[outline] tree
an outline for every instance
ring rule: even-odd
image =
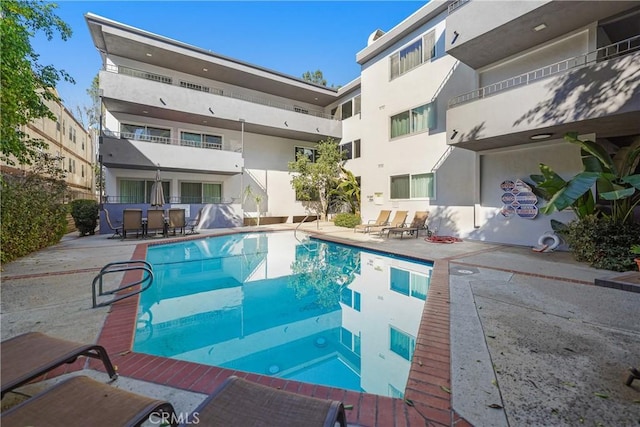
[[[349,207],[352,213],[359,214],[361,205],[361,193],[360,186],[357,179],[352,172],[341,166],[341,175],[339,184],[333,192],[338,202],[342,203],[346,203]]]
[[[58,70],[51,65],[42,65],[38,63],[39,56],[32,47],[29,39],[41,30],[50,41],[56,31],[61,38],[66,41],[72,34],[71,28],[52,12],[58,5],[42,1],[2,0],[0,4],[1,9],[0,30],[0,84],[2,88],[2,95],[0,101],[0,110],[2,114],[0,125],[0,139],[1,159],[14,166],[16,161],[21,164],[32,164],[40,148],[46,148],[44,140],[31,138],[21,129],[35,119],[46,117],[56,121],[55,116],[46,105],[46,100],[61,101],[52,90],[60,79],[74,83],[73,79],[63,70]]]
[[[323,74],[321,70],[317,70],[314,72],[308,71],[304,73],[303,72],[302,78],[303,80],[320,85],[325,86],[327,86],[327,82],[325,78],[324,80]]]
[[[97,75],[93,78],[91,86],[85,92],[91,97],[92,105],[84,108],[88,123],[87,124],[89,128],[98,128],[100,120],[102,109],[101,101],[100,97],[99,80],[99,74],[95,74]]]
[[[299,200],[307,201],[309,204],[322,219],[325,219],[328,212],[328,203],[331,192],[337,187],[341,172],[341,167],[344,162],[338,144],[331,138],[319,142],[316,148],[317,154],[315,158],[315,162],[302,152],[298,153],[297,159],[293,162],[289,162],[288,166],[289,172],[295,174],[291,181],[293,187]]]

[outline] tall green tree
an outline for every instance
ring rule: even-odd
[[[324,220],[328,212],[330,194],[338,185],[344,160],[337,143],[331,138],[319,142],[316,148],[317,152],[315,162],[303,153],[299,153],[295,161],[288,164],[289,173],[294,175],[291,181],[292,186],[296,192],[298,200],[306,201],[311,209],[315,211]]]
[[[315,72],[307,71],[302,75],[302,79],[309,82],[324,86],[327,86],[327,80],[324,78],[323,73],[321,70],[316,70]]]
[[[50,65],[43,65],[38,62],[39,56],[32,48],[30,38],[41,32],[51,41],[57,32],[65,42],[72,34],[71,28],[53,12],[57,8],[56,4],[38,0],[34,1],[18,0],[1,0],[0,5],[0,82],[2,89],[0,100],[0,109],[2,116],[0,123],[0,142],[1,158],[9,164],[32,164],[40,148],[46,147],[44,140],[31,138],[21,129],[35,119],[45,117],[55,120],[56,118],[44,102],[49,100],[60,101],[52,90],[61,79],[73,82],[69,74]]]

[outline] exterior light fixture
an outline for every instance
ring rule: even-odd
[[[547,28],[547,25],[543,23],[541,23],[533,28],[534,31],[538,32],[543,30]]]
[[[454,44],[456,42],[458,37],[459,37],[459,33],[456,31],[453,32],[454,37],[452,39],[451,44]]]
[[[530,139],[533,140],[539,140],[551,138],[550,137],[554,134],[550,133],[543,133],[539,134],[536,134],[531,136]]]
[[[203,71],[206,72],[209,70],[207,68],[203,68]]]
[[[148,57],[152,57],[152,54],[150,53],[146,53],[147,58]]]
[[[211,114],[215,114],[211,107],[208,108],[210,109],[208,109]]]
[[[458,131],[454,129],[452,134],[450,138],[452,140],[457,136],[458,132]]]
[[[285,120],[284,124],[287,128],[289,126],[287,122]]]
[[[160,102],[164,105],[166,105],[166,102],[161,98],[159,98]]]

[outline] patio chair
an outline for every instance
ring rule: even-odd
[[[113,235],[108,239],[112,239],[117,237],[122,238],[123,236],[121,233],[122,228],[122,224],[117,222],[116,226],[114,226],[110,219],[110,215],[108,210],[104,209],[103,212],[104,212],[105,220],[107,224],[111,231],[113,231]]]
[[[195,234],[199,234],[196,230],[200,223],[203,209],[201,208],[200,208],[195,218],[189,220],[186,224],[185,228],[187,229],[185,234],[188,235]]]
[[[204,425],[219,426],[249,427],[260,426],[279,426],[334,427],[337,421],[341,427],[346,427],[346,418],[342,402],[310,397],[248,381],[235,376],[230,376],[216,391],[202,402],[193,412],[198,414],[198,418]]]
[[[143,227],[142,216],[142,209],[124,209],[123,214],[123,224],[122,228],[123,238],[127,238],[127,231],[134,230],[136,231],[136,237],[142,235],[144,231]]]
[[[173,235],[176,236],[176,230],[179,229],[181,234],[184,234],[185,230],[186,223],[185,218],[185,209],[173,208],[169,210],[169,220],[168,227],[173,229]]]
[[[164,210],[147,210],[147,221],[145,229],[145,234],[148,238],[150,231],[154,231],[157,235],[157,230],[161,230],[163,238],[167,235],[167,227],[164,216]]]
[[[403,227],[406,221],[407,216],[409,211],[397,211],[394,216],[394,217],[387,225],[373,226],[369,228],[369,233],[378,233],[378,236],[382,234],[385,229]]]
[[[167,420],[177,419],[173,406],[168,402],[147,397],[108,385],[84,376],[76,376],[63,381],[48,389],[3,412],[0,418],[3,427],[44,426],[50,427],[87,426],[139,426],[149,419],[150,425],[162,425],[163,418]]]
[[[361,231],[368,234],[370,227],[381,226],[387,225],[391,214],[391,210],[381,210],[376,220],[369,220],[367,224],[359,224],[354,227],[354,232]]]
[[[72,363],[80,356],[101,359],[108,375],[112,379],[116,379],[117,375],[106,351],[102,346],[91,344],[83,344],[52,337],[39,332],[30,332],[3,341],[0,346],[2,359],[0,379],[2,397],[7,392],[26,384],[55,368],[64,364]]]
[[[420,230],[428,230],[428,226],[426,225],[426,221],[428,217],[428,211],[416,211],[413,219],[411,223],[408,227],[402,227],[388,228],[382,231],[387,231],[387,238],[392,234],[399,234],[401,239],[405,233],[410,235],[414,235],[417,239]]]

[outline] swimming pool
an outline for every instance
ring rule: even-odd
[[[147,259],[153,266],[155,279],[151,288],[140,295],[133,351],[153,355],[393,397],[403,396],[420,321],[431,277],[432,265],[343,245],[306,238],[298,240],[292,232],[262,232],[237,234],[148,247]]]

